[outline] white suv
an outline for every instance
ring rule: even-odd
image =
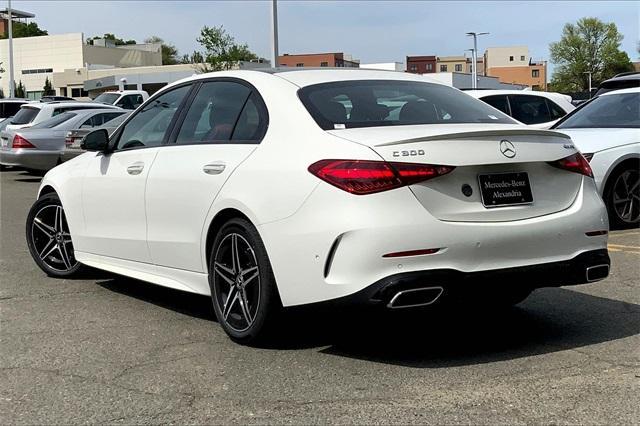
[[[109,108],[120,109],[119,107],[88,102],[82,102],[71,101],[67,102],[52,102],[46,103],[36,102],[32,102],[22,105],[20,109],[10,121],[6,128],[7,131],[18,129],[31,126],[67,111],[89,109],[100,109]]]
[[[122,91],[104,92],[97,96],[93,101],[108,105],[114,105],[125,109],[134,110],[150,97],[147,92],[143,90],[124,90]]]

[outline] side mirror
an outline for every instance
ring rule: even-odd
[[[81,149],[88,151],[104,151],[108,148],[109,138],[108,131],[105,129],[97,129],[87,134],[82,140],[81,143]]]

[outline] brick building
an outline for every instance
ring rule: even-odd
[[[297,54],[285,54],[278,57],[278,66],[297,67],[338,67],[359,68],[359,60],[355,60],[349,55],[339,52],[333,52],[331,53]]]
[[[437,64],[437,56],[406,56],[406,71],[412,73],[424,74],[425,73],[435,73]]]

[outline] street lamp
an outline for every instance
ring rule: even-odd
[[[11,0],[8,0],[8,6],[6,9],[0,10],[0,15],[7,18],[8,30],[9,63],[9,97],[15,97],[14,65],[13,54],[13,18],[22,19],[26,19],[35,17],[35,15],[30,13],[16,10],[11,8]]]
[[[475,89],[477,88],[477,37],[484,35],[488,35],[488,32],[467,32],[466,35],[468,36],[472,36],[474,45],[472,53],[473,58],[472,59],[473,63],[472,74],[472,88]]]

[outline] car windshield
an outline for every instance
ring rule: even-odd
[[[611,94],[599,97],[584,106],[568,117],[555,128],[560,129],[583,128],[640,128],[640,93],[636,92],[630,93]]]
[[[119,94],[113,93],[102,93],[94,99],[94,102],[96,102],[113,105],[115,102],[120,96]]]
[[[41,122],[30,127],[33,129],[39,129],[52,128],[57,126],[67,121],[76,115],[75,113],[65,112],[47,120]]]
[[[11,124],[16,124],[18,125],[27,124],[33,121],[38,114],[41,109],[29,107],[22,107],[11,120]]]
[[[326,83],[304,87],[299,92],[300,99],[320,127],[326,130],[349,128],[400,125],[469,123],[503,123],[516,124],[517,122],[481,101],[450,87],[432,83],[396,80],[363,80]]]

